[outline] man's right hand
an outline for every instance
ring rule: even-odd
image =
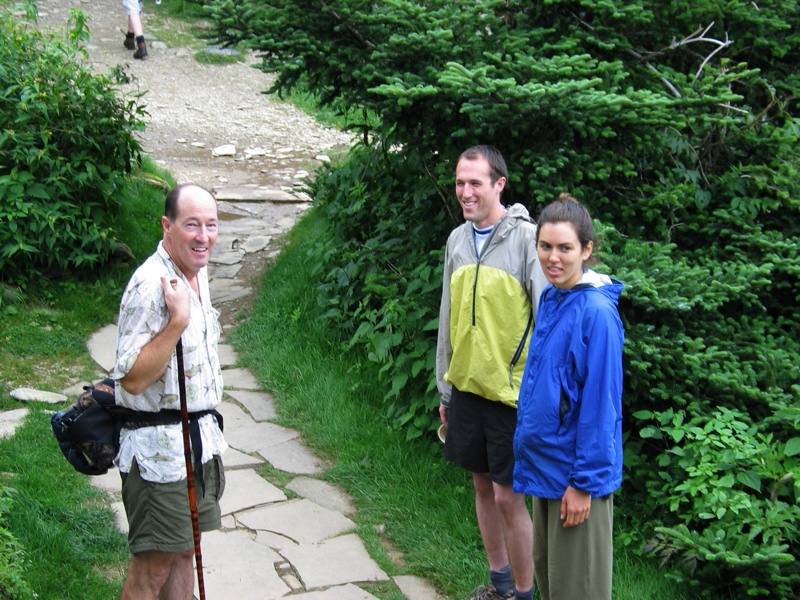
[[[448,415],[449,407],[446,406],[442,404],[440,404],[439,409],[440,421],[441,419],[442,424],[447,425],[448,421]]]
[[[191,310],[190,288],[186,286],[182,279],[169,279],[166,277],[161,277],[162,286],[164,293],[165,303],[170,314],[170,321],[183,330],[189,325]]]

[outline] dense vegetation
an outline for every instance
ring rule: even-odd
[[[215,0],[208,5],[220,42],[248,44],[263,55],[262,69],[279,75],[271,91],[281,93],[301,84],[347,116],[364,137],[345,162],[318,175],[311,188],[330,225],[309,255],[323,281],[317,291],[331,325],[347,333],[350,347],[381,366],[386,380],[388,416],[414,437],[430,429],[435,419],[432,363],[444,240],[460,216],[452,191],[453,159],[473,143],[493,143],[505,153],[512,175],[505,199],[526,204],[535,215],[542,204],[566,189],[588,204],[602,231],[604,266],[628,285],[620,308],[626,327],[626,471],[619,512],[632,523],[624,536],[631,545],[647,540],[646,550],[685,561],[688,580],[713,597],[726,589],[754,596],[793,597],[800,593],[800,459],[800,339],[795,311],[798,299],[800,213],[798,138],[800,134],[800,13],[796,0],[665,2],[598,0],[501,1]]]
[[[40,274],[95,268],[108,262],[115,247],[114,219],[118,216],[120,191],[133,165],[139,160],[140,148],[132,133],[141,128],[142,109],[136,97],[123,97],[117,86],[126,76],[119,69],[106,76],[94,74],[85,60],[85,51],[79,44],[89,38],[83,13],[70,8],[70,27],[62,39],[42,34],[31,25],[36,8],[28,5],[29,21],[4,9],[0,15],[0,271],[2,280],[19,284]]]

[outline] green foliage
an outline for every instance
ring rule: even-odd
[[[208,9],[220,42],[247,44],[263,56],[262,69],[277,75],[271,91],[279,93],[303,84],[325,104],[341,111],[368,111],[378,118],[360,123],[366,146],[354,149],[348,160],[321,173],[311,189],[330,221],[330,234],[309,253],[323,279],[319,291],[331,324],[346,331],[350,346],[381,366],[390,413],[414,438],[430,419],[437,400],[431,383],[439,265],[447,233],[457,222],[451,189],[454,158],[469,144],[492,143],[503,151],[511,172],[504,199],[536,207],[567,189],[587,204],[603,232],[605,268],[627,283],[620,307],[628,338],[625,349],[626,463],[624,499],[643,521],[647,538],[668,544],[672,555],[688,558],[700,585],[760,595],[798,595],[795,490],[782,484],[771,498],[774,482],[796,477],[800,424],[800,332],[794,309],[800,296],[800,103],[800,13],[796,0],[752,3],[553,0],[547,2],[408,0],[386,2],[293,0],[214,0]],[[669,443],[653,434],[680,413],[683,424],[729,434],[770,466],[757,469],[744,458],[749,475],[731,481],[722,467],[730,460],[723,440],[708,439],[709,450],[687,434]],[[675,447],[685,452],[678,467]],[[697,473],[679,489],[687,473]],[[750,528],[761,517],[760,532]]]
[[[117,85],[126,77],[119,68],[107,76],[96,75],[83,60],[87,57],[79,44],[88,38],[84,14],[71,8],[70,27],[65,40],[45,36],[4,10],[0,15],[0,155],[0,267],[4,281],[9,281],[43,272],[55,272],[67,269],[85,270],[102,265],[108,261],[115,246],[115,233],[108,223],[119,211],[119,197],[121,186],[139,157],[139,146],[132,134],[142,127],[137,97],[121,98]]]
[[[670,409],[661,412],[639,411],[632,416],[646,423],[639,431],[639,437],[661,449],[656,459],[659,468],[657,477],[642,480],[650,499],[646,508],[653,510],[667,508],[678,525],[655,527],[657,534],[646,547],[647,551],[657,553],[666,561],[674,554],[681,554],[689,569],[687,581],[704,584],[704,594],[714,598],[722,591],[740,587],[748,590],[749,595],[790,597],[800,582],[800,575],[790,565],[795,559],[787,550],[796,545],[800,536],[800,462],[795,454],[800,438],[777,444],[773,435],[761,433],[746,414],[719,406],[706,416],[697,416],[687,419],[687,411]],[[736,572],[733,581],[716,580],[719,562]]]
[[[431,429],[438,417],[434,410],[438,405],[433,373],[438,317],[438,299],[442,284],[441,242],[450,226],[446,199],[432,205],[429,195],[430,179],[423,175],[428,168],[416,162],[416,157],[376,150],[362,145],[351,151],[350,160],[344,165],[323,170],[311,185],[311,191],[326,219],[330,234],[319,240],[309,252],[314,274],[320,276],[319,301],[324,309],[323,316],[349,336],[348,348],[359,350],[368,361],[381,365],[380,374],[386,385],[387,413],[396,424],[406,426],[408,439],[414,438]],[[425,220],[418,217],[427,212]]]

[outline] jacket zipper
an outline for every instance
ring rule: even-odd
[[[476,266],[472,289],[472,305],[471,324],[473,328],[476,324],[476,309],[477,285],[479,272],[482,262],[482,258],[489,250],[498,229],[505,219],[507,215],[504,215],[496,224],[491,233],[484,246],[484,250],[479,254],[475,245],[474,236],[472,242],[473,248],[476,254]]]

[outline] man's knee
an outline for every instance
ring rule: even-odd
[[[480,496],[487,496],[494,495],[494,484],[489,473],[473,473],[473,484],[476,494]]]
[[[159,588],[168,577],[176,563],[180,563],[193,560],[193,550],[186,550],[178,552],[143,551],[133,555],[130,564],[129,573],[134,572],[136,576],[141,577],[151,582],[157,583]]]
[[[525,499],[524,495],[515,493],[511,485],[497,484],[495,483],[493,488],[495,503],[502,514],[512,515],[522,511],[527,511],[525,504]]]

